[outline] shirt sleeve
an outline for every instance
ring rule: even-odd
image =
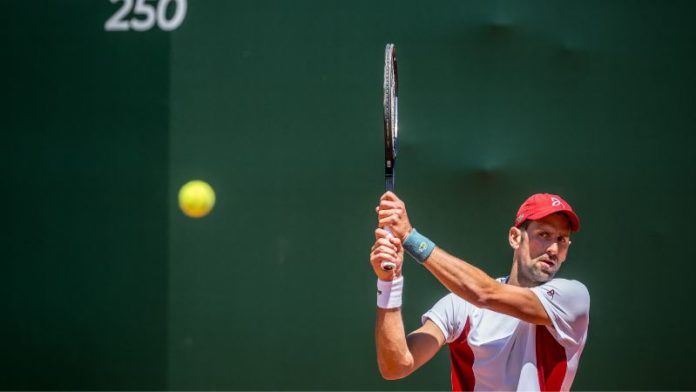
[[[461,298],[451,293],[441,299],[428,311],[421,317],[421,322],[424,323],[429,319],[435,323],[443,332],[446,342],[450,343],[456,340],[462,332],[464,328],[464,323],[467,319],[467,315],[471,305]]]
[[[540,300],[553,324],[552,335],[563,345],[578,345],[584,341],[588,330],[590,298],[587,288],[580,281],[561,279],[552,279],[552,280],[531,289]]]

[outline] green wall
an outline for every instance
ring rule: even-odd
[[[161,33],[139,35],[103,33],[102,26],[112,7],[109,2],[69,1],[35,3],[17,1],[6,3],[10,35],[6,34],[3,52],[3,136],[1,153],[3,210],[2,283],[1,288],[3,347],[0,359],[0,386],[4,389],[151,389],[166,386],[167,321],[168,221],[169,81],[169,36]]]
[[[446,349],[409,379],[389,383],[378,376],[374,351],[374,276],[368,264],[376,202],[382,191],[381,92],[384,43],[395,42],[399,51],[401,147],[396,190],[407,201],[412,222],[442,247],[497,276],[508,273],[512,256],[505,237],[519,203],[532,192],[560,192],[580,214],[584,229],[576,235],[562,275],[584,281],[592,296],[590,335],[575,383],[575,390],[696,390],[696,378],[685,358],[696,351],[688,305],[693,296],[687,272],[693,261],[688,245],[696,188],[694,184],[696,28],[692,21],[696,6],[689,1],[435,1],[189,1],[181,26],[168,32],[156,25],[146,31],[105,31],[105,24],[125,3],[74,0],[32,3],[11,0],[4,61],[3,132],[7,141],[0,144],[5,224],[3,239],[2,331],[6,340],[0,362],[0,389],[448,390],[449,367]],[[407,329],[417,328],[420,316],[446,291],[424,270],[409,260],[404,312]],[[176,193],[182,184],[195,177],[208,181],[217,192],[217,204],[211,215],[199,220],[187,219],[176,207]],[[172,0],[164,19],[172,19],[176,8]]]

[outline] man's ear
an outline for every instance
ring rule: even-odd
[[[518,249],[522,241],[522,230],[514,226],[510,228],[509,235],[509,242],[510,246],[515,250]]]

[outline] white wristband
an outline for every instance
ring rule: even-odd
[[[403,275],[390,281],[385,281],[378,279],[377,284],[377,307],[384,309],[400,308],[402,304],[402,296],[404,281]]]

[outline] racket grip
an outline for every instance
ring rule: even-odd
[[[385,190],[388,191],[394,192],[394,176],[392,175],[385,175]]]
[[[390,271],[396,268],[396,264],[393,262],[387,261],[383,261],[380,266],[382,270],[386,271]],[[387,228],[384,229],[393,237],[393,235],[391,231]]]
[[[385,175],[385,190],[394,192],[394,178],[393,173]],[[385,271],[390,271],[396,268],[396,264],[392,262],[388,261],[383,261],[381,264],[381,269]],[[393,170],[393,161],[388,161],[389,168]],[[393,233],[389,229],[385,227],[384,229],[393,237]]]

